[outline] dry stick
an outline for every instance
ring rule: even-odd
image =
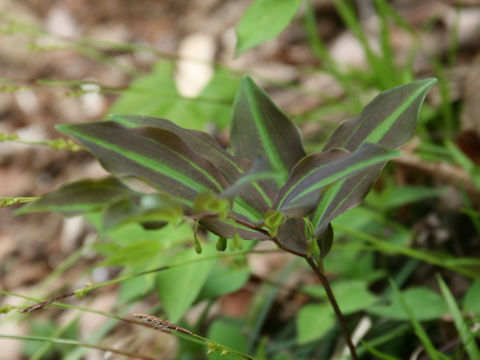
[[[75,291],[71,291],[73,292],[66,293],[62,295],[43,301],[26,308],[22,309],[18,309],[17,311],[21,313],[32,312],[43,308],[48,305],[52,304],[53,302],[57,302],[64,299],[75,295]]]
[[[306,260],[310,266],[317,275],[325,289],[329,300],[333,308],[341,327],[351,355],[353,360],[357,360],[359,359],[356,352],[355,347],[351,339],[350,333],[346,325],[345,320],[334,295],[330,287],[328,280],[321,270],[310,257],[307,257]]]

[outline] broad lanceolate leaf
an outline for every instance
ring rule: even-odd
[[[109,116],[114,121],[126,127],[132,128],[149,126],[165,130],[170,132],[176,135],[184,141],[190,148],[194,149],[196,153],[201,155],[213,163],[226,179],[229,184],[231,184],[241,177],[243,172],[249,167],[249,163],[240,159],[235,158],[222,148],[215,139],[208,134],[201,131],[182,128],[170,121],[162,118],[133,115],[123,115],[113,114]]]
[[[376,97],[365,107],[361,114],[354,118],[345,121],[339,126],[325,146],[325,150],[338,147],[351,151],[355,151],[358,147],[367,142],[380,144],[392,148],[396,148],[407,142],[412,136],[416,128],[419,111],[421,106],[428,91],[435,83],[436,79],[431,78],[417,81],[388,90],[383,92]]]
[[[237,55],[259,44],[276,36],[286,28],[293,18],[303,0],[255,0],[251,6],[247,10],[242,18],[236,27],[237,39]]]
[[[219,168],[187,144],[180,136],[166,127],[162,128],[158,126],[140,126],[132,128],[128,128],[111,121],[65,125],[58,126],[59,130],[76,138],[95,155],[105,168],[114,174],[133,176],[146,182],[158,189],[174,197],[188,207],[192,208],[194,200],[199,194],[210,191],[220,193],[227,187],[228,182]],[[227,238],[233,237],[235,233],[247,239],[266,238],[263,234],[249,230],[235,227],[218,219],[202,220],[201,224],[214,233]],[[243,208],[234,210],[243,211],[246,215],[238,217],[245,221],[250,221],[248,203]],[[200,132],[199,139],[204,139],[205,149],[210,140]],[[217,152],[217,157],[213,156],[213,160],[221,157]],[[191,137],[187,141],[193,141]],[[211,144],[210,149],[215,148]]]
[[[20,208],[16,213],[21,214],[42,211],[53,211],[61,213],[65,215],[76,215],[84,213],[98,211],[119,199],[136,194],[135,192],[123,185],[119,180],[112,177],[108,177],[101,179],[87,179],[65,184],[50,192],[45,194],[38,200]]]
[[[113,120],[127,127],[151,126],[169,131],[181,138],[191,148],[198,154],[210,161],[220,172],[224,177],[229,185],[227,190],[245,176],[251,166],[250,162],[243,159],[236,158],[223,149],[209,134],[200,131],[181,128],[170,121],[160,118],[131,115],[111,115]],[[250,213],[247,217],[251,219],[259,220],[267,209],[271,207],[273,195],[267,188],[251,181],[251,184],[246,184],[234,195],[238,197],[238,206],[245,208],[244,214]]]
[[[115,174],[134,176],[143,180],[162,191],[182,200],[186,205],[190,205],[196,196],[200,193],[211,190],[217,192],[223,190],[227,183],[225,179],[210,162],[195,152],[188,146],[175,134],[166,130],[147,126],[129,129],[110,121],[57,126],[59,130],[76,138],[89,150],[95,155],[105,168]]]
[[[205,158],[219,171],[229,185],[226,190],[247,174],[251,165],[249,161],[234,157],[226,151],[207,133],[200,131],[181,128],[170,121],[165,119],[132,115],[111,115],[112,119],[124,126],[132,128],[143,127],[152,127],[171,132],[181,138],[196,154]],[[243,185],[241,189],[233,195],[237,196],[234,200],[233,210],[240,215],[240,219],[248,222],[257,221],[263,218],[263,213],[272,206],[273,193],[260,183],[252,182]],[[218,219],[206,219],[201,221],[202,226],[223,237],[230,238],[237,234],[246,239],[262,239],[266,238],[264,234],[242,228]]]
[[[280,192],[278,199],[277,209],[287,214],[297,216],[303,216],[310,212],[315,206],[323,192],[331,185],[346,178],[350,178],[367,169],[371,168],[392,158],[399,155],[399,152],[378,145],[366,143],[351,155],[348,151],[340,149],[333,149],[325,152],[312,154],[305,157],[294,168],[287,182]]]
[[[198,259],[199,256],[189,249],[176,255],[170,260],[170,264],[180,264],[185,263],[184,265],[176,267],[157,273],[157,291],[163,307],[166,311],[168,315],[168,319],[173,322],[177,322],[190,307],[196,298],[208,277],[211,269],[215,263],[215,259],[196,262],[191,262],[191,260]],[[204,246],[204,252],[201,256],[207,257],[214,254],[214,249],[210,246]]]
[[[292,167],[305,155],[299,130],[276,106],[264,91],[260,88],[249,78],[245,77],[242,82],[234,104],[232,119],[231,139],[234,155],[253,161],[259,156],[267,159],[272,170],[280,172],[285,181]]]
[[[415,130],[421,105],[430,87],[435,83],[436,79],[426,79],[397,87],[379,94],[372,102],[367,105],[360,115],[355,118],[345,121],[334,133],[325,147],[328,150],[339,147],[353,152],[366,142],[376,143],[393,148],[399,147],[411,138]],[[365,170],[355,176],[336,183],[325,191],[319,201],[312,221],[318,233],[323,233],[331,220],[345,211],[359,204],[371,188],[383,167],[385,163],[381,163],[376,166]]]

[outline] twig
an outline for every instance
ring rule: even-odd
[[[57,302],[64,299],[75,295],[76,291],[72,291],[72,292],[67,293],[38,303],[26,308],[17,310],[18,312],[23,313],[32,312],[41,309],[46,306],[52,304],[53,302]]]

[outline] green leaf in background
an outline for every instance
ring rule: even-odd
[[[392,148],[397,148],[410,139],[414,132],[417,124],[419,111],[427,92],[435,83],[436,79],[425,79],[397,87],[383,92],[367,105],[359,116],[345,121],[340,125],[331,137],[323,150],[341,148],[353,152],[365,143],[377,143]],[[380,164],[352,177],[337,183],[328,189],[323,194],[313,217],[312,221],[318,233],[323,232],[331,221],[340,214],[360,203],[368,192],[385,164]]]
[[[329,304],[322,304],[318,305],[307,305],[301,308],[297,315],[296,321],[297,329],[297,338],[298,344],[302,345],[319,339],[325,335],[329,330],[333,328],[336,322],[333,312]]]
[[[237,291],[243,287],[247,281],[250,275],[250,269],[246,266],[240,266],[233,264],[223,264],[218,261],[212,269],[197,298],[198,301],[209,298],[214,298]]]
[[[401,293],[406,303],[413,313],[414,317],[420,321],[432,320],[438,318],[447,313],[448,310],[441,296],[435,292],[425,287],[413,287]],[[390,300],[390,305],[377,305],[371,306],[366,310],[371,314],[397,320],[409,320],[410,318],[397,296]]]
[[[249,49],[263,42],[273,38],[284,30],[290,23],[297,12],[302,0],[255,0],[246,11],[236,27],[237,39],[237,49],[236,54],[237,56]]]
[[[332,284],[332,290],[337,298],[340,309],[345,314],[350,314],[365,309],[378,301],[378,298],[367,289],[367,285],[366,281],[356,280],[350,281],[342,281]],[[323,287],[315,285],[306,287],[302,290],[314,297],[321,299],[326,299],[326,293]]]
[[[301,135],[297,127],[290,120],[272,101],[267,94],[248,77],[244,77],[234,103],[231,128],[231,141],[234,154],[239,157],[247,159],[253,162],[260,156],[267,160],[271,169],[280,173],[285,181],[292,167],[305,155],[302,144]]]
[[[337,297],[339,306],[343,314],[347,315],[359,311],[366,309],[373,304],[378,301],[378,298],[371,293],[367,288],[367,284],[363,281],[342,281],[332,287],[336,297]]]
[[[165,250],[166,246],[161,241],[152,239],[133,239],[130,243],[123,247],[122,247],[109,256],[107,260],[100,264],[100,266],[138,266],[142,264],[147,263],[155,257],[161,252]]]
[[[365,201],[367,204],[381,210],[389,210],[428,199],[438,197],[445,191],[445,188],[434,188],[423,186],[397,186],[392,182],[391,186],[389,186],[380,193],[370,192]]]
[[[229,120],[231,107],[238,85],[238,78],[230,72],[224,69],[218,70],[210,82],[203,90],[197,98],[193,99],[184,98],[178,93],[174,80],[174,64],[170,61],[162,61],[157,63],[150,74],[137,78],[127,90],[123,92],[110,110],[111,113],[124,114],[133,114],[162,117],[172,119],[176,124],[188,128],[204,130],[208,123],[213,122],[218,126],[223,128],[227,126]],[[218,94],[222,94],[222,98],[218,98]]]
[[[322,202],[329,201],[327,197],[322,194],[328,186],[340,180],[354,176],[360,172],[373,167],[390,159],[399,155],[397,151],[374,144],[365,143],[356,151],[350,154],[346,150],[338,149],[334,149],[324,152],[308,155],[298,162],[292,171],[287,182],[280,191],[278,206],[279,210],[289,215],[299,216],[303,216],[312,211],[320,198]],[[344,193],[347,197],[349,192]]]
[[[470,311],[474,313],[475,314],[480,315],[480,279],[476,279],[469,288],[463,300],[463,306],[466,311]]]
[[[163,307],[166,311],[168,315],[168,319],[173,322],[177,322],[191,306],[200,292],[216,260],[211,259],[209,260],[195,262],[172,268],[158,273],[156,285],[157,293]],[[201,255],[196,254],[192,249],[188,249],[169,259],[169,264],[178,264],[196,259],[204,258],[216,253],[212,246],[204,246],[203,251]]]
[[[385,240],[390,244],[397,245],[403,247],[408,247],[412,239],[413,233],[409,228],[404,226],[397,222],[389,220],[388,218],[378,212],[364,206],[360,206],[344,213],[332,221],[335,228],[337,237],[350,237],[352,232],[366,234],[373,236],[377,236],[381,234],[389,238]]]
[[[147,195],[125,197],[120,199],[106,207],[103,213],[103,226],[106,229],[132,222],[143,223],[157,223],[161,222],[166,223],[178,224],[183,217],[183,206],[168,195],[164,194],[145,194]]]
[[[119,301],[126,303],[133,301],[142,299],[145,296],[154,292],[157,273],[150,273],[142,276],[132,278],[128,280],[124,281],[120,284],[119,297]],[[155,256],[148,255],[143,262],[136,266],[126,267],[122,275],[128,275],[158,268],[160,262],[167,250],[163,249],[159,252],[154,252],[155,248],[151,248],[151,251]]]
[[[297,324],[298,340],[301,345],[319,339],[335,325],[335,315],[330,305],[326,303],[324,304],[312,304],[304,306],[299,312],[297,319]],[[379,300],[367,288],[367,284],[363,281],[343,281],[332,284],[332,289],[338,301],[338,304],[343,314],[346,315],[366,309]],[[309,286],[302,289],[313,297],[326,299],[326,294],[323,286]]]
[[[22,207],[15,214],[23,214],[42,211],[53,211],[58,212],[64,215],[75,215],[92,212],[100,210],[112,202],[123,197],[135,194],[135,192],[122,184],[119,180],[112,177],[108,177],[101,179],[87,179],[64,184],[52,191],[43,195],[40,199]]]
[[[218,343],[226,346],[234,350],[244,353],[247,351],[247,342],[245,336],[242,331],[242,323],[237,320],[225,318],[221,318],[213,321],[209,328],[207,338]],[[206,356],[210,360],[238,360],[239,356],[231,354],[222,354],[218,351]]]
[[[160,242],[166,247],[172,247],[191,242],[193,235],[193,230],[191,224],[187,223],[183,223],[177,226],[172,225],[168,225],[159,229],[153,230],[147,230],[139,224],[135,223],[129,223],[124,225],[120,226],[101,232],[101,236],[106,238],[115,244],[121,246],[125,246],[131,243],[132,239],[139,240],[150,240]],[[101,228],[101,217],[96,215],[89,214],[88,219],[100,232]],[[114,253],[107,253],[108,257]],[[114,251],[119,250],[116,247]]]

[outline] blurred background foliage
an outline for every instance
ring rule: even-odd
[[[53,130],[55,124],[103,119],[110,113],[139,114],[167,118],[184,127],[208,131],[227,147],[231,107],[241,76],[253,76],[300,127],[309,151],[319,150],[339,121],[356,115],[378,92],[416,79],[433,76],[439,78],[422,109],[416,137],[403,149],[403,155],[390,164],[362,206],[344,214],[334,221],[337,240],[324,266],[363,358],[405,359],[448,358],[477,358],[478,321],[480,313],[480,221],[479,217],[480,111],[480,6],[475,0],[439,1],[377,0],[341,1],[321,0],[280,2],[203,0],[73,1],[1,0],[0,21],[0,140],[12,140],[12,133],[33,146],[8,141],[0,144],[0,196],[23,197],[40,195],[67,180],[106,175],[89,154],[38,146],[61,136]],[[55,306],[37,313],[0,315],[0,333],[75,340],[165,359],[238,358],[217,353],[207,355],[204,346],[112,319],[138,312],[156,314],[219,343],[261,359],[338,359],[347,353],[324,290],[303,263],[269,245],[242,241],[220,256],[214,249],[214,239],[204,234],[202,255],[193,252],[193,230],[189,223],[149,231],[134,223],[105,231],[98,216],[62,218],[50,213],[13,217],[14,206],[0,211],[0,306],[31,304],[13,294],[43,298],[124,276],[130,280],[102,288],[62,309]],[[11,359],[101,359],[102,351],[64,344],[0,339],[2,350]],[[139,276],[128,276],[174,263],[180,266]]]

